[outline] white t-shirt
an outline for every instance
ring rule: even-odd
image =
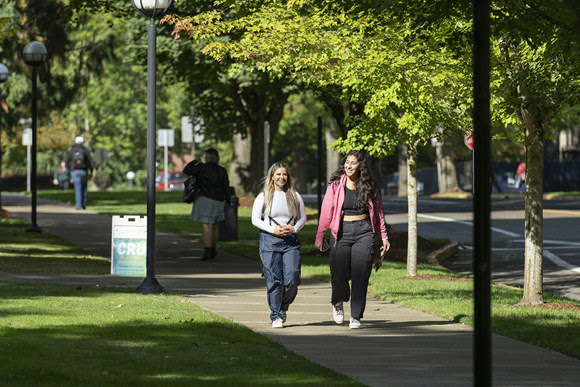
[[[290,219],[286,198],[286,193],[283,191],[274,191],[272,206],[270,217],[281,225],[286,225]],[[256,227],[273,235],[276,225],[276,224],[267,217],[262,220],[262,210],[264,206],[264,194],[262,191],[256,198],[253,205],[252,214],[252,224]],[[296,193],[299,204],[300,217],[294,226],[295,232],[298,232],[304,225],[306,221],[306,216],[304,202],[300,195]],[[295,219],[291,220],[290,224],[294,223]]]

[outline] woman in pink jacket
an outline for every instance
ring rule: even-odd
[[[375,233],[380,233],[382,241],[381,254],[386,253],[390,247],[387,235],[379,189],[367,165],[364,152],[353,150],[347,154],[343,165],[336,170],[331,177],[322,205],[315,245],[322,251],[324,235],[329,226],[331,230],[330,247],[330,264],[332,291],[331,301],[333,308],[333,319],[338,324],[342,324],[344,320],[343,302],[347,302],[351,299],[351,314],[349,328],[356,329],[361,327],[360,321],[364,313],[368,285],[373,263],[374,237]],[[352,286],[352,293],[349,284],[350,279]]]

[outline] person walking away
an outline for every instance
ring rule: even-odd
[[[278,162],[272,165],[264,179],[263,191],[259,193],[254,202],[252,212],[252,224],[260,230],[259,249],[267,290],[267,300],[271,311],[270,316],[273,328],[282,328],[286,320],[289,307],[296,297],[300,278],[300,249],[301,245],[297,233],[304,225],[306,221],[306,216],[304,202],[300,195],[295,191],[290,171],[286,165]]]
[[[525,192],[525,188],[526,168],[526,164],[525,162],[521,162],[518,166],[516,170],[516,175],[517,175],[516,179],[515,188],[520,192]]]
[[[92,178],[93,170],[93,160],[89,151],[83,146],[84,139],[81,135],[75,138],[75,143],[68,152],[65,162],[69,169],[75,192],[75,198],[76,210],[86,209],[88,186],[88,180]]]
[[[343,303],[351,300],[351,313],[349,329],[359,329],[364,313],[369,280],[372,268],[374,253],[374,235],[379,232],[382,240],[381,257],[389,250],[390,246],[388,239],[379,188],[368,167],[365,155],[362,151],[354,150],[348,153],[343,164],[332,175],[322,203],[318,229],[315,244],[322,252],[325,231],[330,227],[331,231],[329,260],[330,266],[332,291],[331,300],[334,321],[340,325],[344,320],[344,312]],[[350,280],[352,288],[348,285]]]
[[[217,254],[216,247],[219,237],[219,222],[224,221],[225,204],[230,204],[229,185],[229,179],[226,169],[218,165],[219,161],[219,154],[216,149],[210,148],[205,151],[205,163],[202,163],[198,160],[194,160],[186,165],[182,173],[196,177],[201,195],[194,202],[190,218],[201,223],[202,229],[202,237],[204,248],[204,253],[201,260],[211,260],[215,258]]]
[[[68,190],[70,186],[71,177],[66,163],[64,160],[60,162],[58,168],[55,170],[53,178],[53,184],[59,187],[60,190]]]

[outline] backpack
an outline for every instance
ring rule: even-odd
[[[71,163],[72,165],[72,169],[86,169],[87,167],[85,160],[85,158],[84,149],[83,149],[79,147],[73,150]]]

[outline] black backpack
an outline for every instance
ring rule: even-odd
[[[83,148],[78,147],[78,148],[72,150],[72,158],[71,162],[72,166],[72,169],[86,169],[87,167],[85,160],[85,156]]]

